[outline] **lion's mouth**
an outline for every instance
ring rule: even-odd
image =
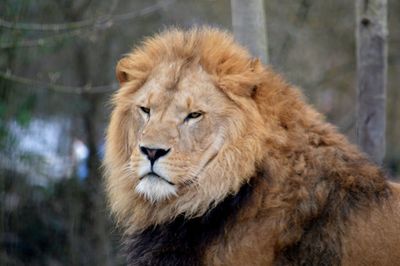
[[[152,178],[159,179],[171,185],[175,185],[174,183],[161,176],[156,173],[152,171],[153,172],[150,172],[142,176],[139,180],[141,180],[145,178]]]

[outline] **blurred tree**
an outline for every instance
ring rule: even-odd
[[[251,0],[247,1],[239,0],[231,0],[232,21],[233,31],[236,39],[243,45],[248,48],[252,55],[259,58],[264,64],[268,64],[269,60],[268,59],[267,30],[264,6],[264,0]]]
[[[82,108],[81,117],[83,124],[83,133],[88,149],[88,158],[87,162],[88,176],[86,180],[85,185],[88,196],[86,215],[93,226],[85,233],[90,241],[91,248],[97,256],[92,256],[89,264],[103,266],[113,266],[113,261],[111,251],[111,244],[109,236],[109,220],[105,213],[106,205],[102,183],[101,162],[100,153],[98,149],[99,143],[97,132],[99,105],[102,104],[102,95],[94,94],[90,90],[82,92],[81,96],[86,108]],[[90,63],[90,52],[84,42],[76,42],[73,46],[73,59],[75,64],[76,80],[79,84],[84,84],[84,87],[90,88],[91,80],[91,76],[94,72]],[[77,5],[68,1],[60,1],[59,4],[67,21],[83,21],[85,13],[87,13],[92,0],[80,0]],[[108,67],[109,63],[107,62],[108,56],[103,56],[101,65],[100,63],[96,69],[95,74],[100,74],[105,71],[104,67]],[[110,6],[104,16],[105,18],[111,17],[116,7],[117,1],[110,2]]]
[[[385,155],[386,104],[387,63],[387,0],[356,0],[356,6],[357,60],[357,131],[358,143],[367,154],[376,162],[381,164]]]

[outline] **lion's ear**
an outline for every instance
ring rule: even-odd
[[[260,84],[263,77],[263,73],[264,69],[262,64],[258,58],[251,59],[251,60],[247,66],[245,71],[238,73],[227,75],[222,77],[219,81],[219,86],[226,94],[233,93],[239,96],[255,98]]]
[[[119,80],[120,85],[122,85],[126,82],[130,80],[130,78],[128,72],[131,61],[128,57],[124,57],[126,58],[123,58],[117,63],[116,68],[116,75],[118,82]]]

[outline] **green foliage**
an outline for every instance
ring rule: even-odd
[[[30,120],[31,120],[32,115],[32,111],[34,106],[36,102],[36,95],[32,94],[31,94],[26,97],[17,110],[16,116],[16,120],[19,124],[23,126],[27,126],[28,125]]]

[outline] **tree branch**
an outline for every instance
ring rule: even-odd
[[[20,83],[37,87],[39,86],[53,91],[62,93],[79,94],[95,94],[106,93],[114,91],[118,88],[118,84],[114,83],[106,85],[96,86],[92,86],[88,84],[84,86],[76,87],[78,86],[71,86],[49,83],[27,78],[14,75],[10,73],[4,72],[0,72],[0,78],[6,79],[18,83]]]
[[[113,25],[114,23],[123,21],[135,18],[140,16],[144,16],[155,12],[159,10],[167,5],[173,4],[176,0],[167,0],[162,3],[158,3],[144,8],[140,10],[135,10],[127,13],[119,14],[112,16],[108,15],[110,14],[100,16],[94,19],[89,19],[73,22],[54,24],[44,24],[32,23],[14,22],[8,21],[0,17],[0,27],[12,30],[42,31],[54,31],[73,30],[88,27],[95,27],[99,25],[106,24]]]

